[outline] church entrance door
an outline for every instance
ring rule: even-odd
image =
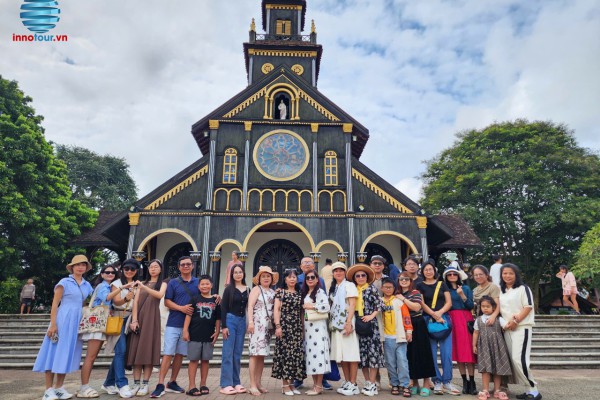
[[[291,268],[299,270],[300,262],[303,256],[303,253],[299,247],[294,243],[288,240],[282,239],[276,239],[268,242],[259,248],[254,259],[253,276],[255,276],[260,266],[269,266],[280,275],[280,283],[282,283],[284,271]]]

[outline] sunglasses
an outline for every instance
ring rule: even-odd
[[[447,273],[447,276],[458,276],[458,274],[454,273]]]
[[[381,262],[371,262],[372,265],[383,265],[383,263]]]
[[[126,267],[128,266],[122,268],[122,270],[126,272],[133,271],[137,271],[137,268],[135,267]]]
[[[316,276],[312,275],[310,276],[306,276],[306,280],[315,280],[317,279]]]
[[[354,275],[357,278],[366,278],[367,276],[367,274],[358,274],[358,273]]]
[[[412,278],[403,277],[398,279],[400,280],[398,281],[410,281],[411,279]]]
[[[114,275],[117,273],[114,271],[104,271],[103,273],[105,274]]]

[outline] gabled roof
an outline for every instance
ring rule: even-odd
[[[78,246],[82,247],[93,246],[111,248],[118,248],[119,246],[113,241],[104,235],[103,232],[108,223],[109,223],[123,212],[117,211],[104,211],[100,210],[97,220],[94,227],[87,231],[82,233],[82,234],[68,243],[72,246]]]
[[[459,215],[454,214],[452,215],[434,215],[429,218],[430,223],[427,228],[428,238],[430,238],[430,245],[438,249],[446,249],[483,247],[483,245],[478,237],[466,221]]]
[[[356,158],[353,157],[352,162],[352,168],[358,171],[386,193],[398,201],[404,206],[409,209],[411,213],[419,214],[421,209],[420,205],[415,202],[401,192],[370,169]]]
[[[207,154],[210,139],[202,133],[209,129],[209,120],[218,120],[225,123],[228,120],[224,116],[248,99],[262,96],[260,92],[271,83],[283,76],[292,84],[297,87],[308,96],[316,101],[318,104],[338,118],[340,123],[351,123],[353,127],[351,135],[356,136],[356,141],[352,141],[352,152],[354,157],[359,158],[369,137],[368,129],[361,124],[346,112],[329,99],[314,87],[310,85],[303,79],[297,76],[288,66],[280,65],[261,79],[241,91],[219,107],[197,122],[192,125],[192,133],[202,153]],[[310,120],[301,120],[297,122],[319,122]],[[258,123],[264,120],[263,119],[253,119]]]

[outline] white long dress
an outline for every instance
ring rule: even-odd
[[[327,319],[316,321],[304,321],[305,337],[304,343],[306,358],[306,371],[307,375],[318,375],[330,372],[330,348],[329,335],[327,325]],[[323,289],[318,289],[316,297],[316,311],[320,313],[328,313],[330,306],[327,297]],[[304,299],[305,304],[313,302],[308,294]]]

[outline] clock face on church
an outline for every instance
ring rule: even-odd
[[[309,151],[308,147],[302,138],[297,134],[289,130],[278,129],[267,133],[260,138],[256,144],[254,150],[254,162],[260,173],[271,180],[280,181],[287,181],[295,178],[304,172],[309,162]]]

